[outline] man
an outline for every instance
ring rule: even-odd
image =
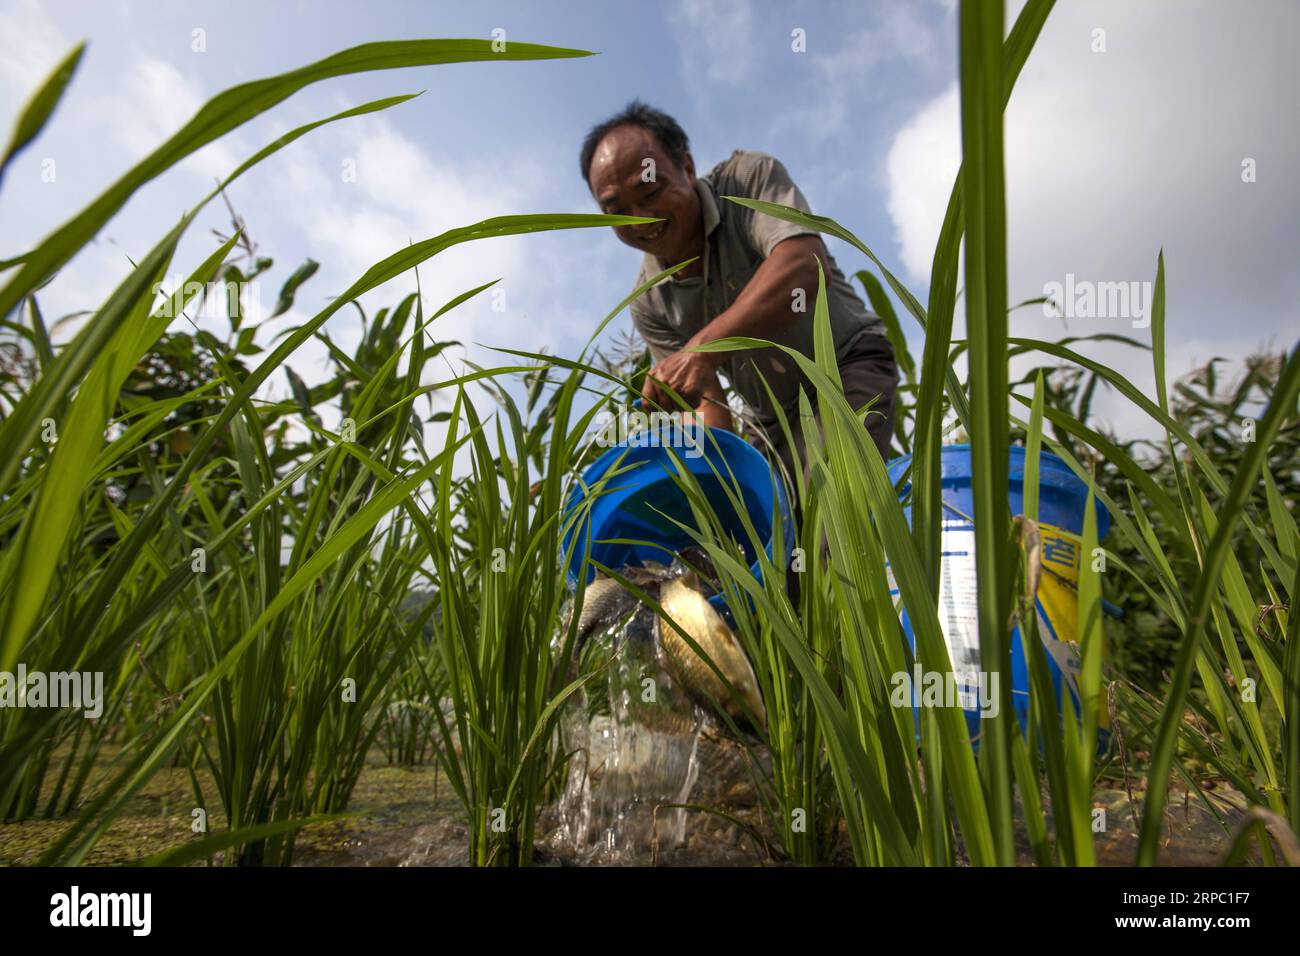
[[[794,462],[761,375],[784,411],[802,461],[804,449],[798,418],[798,396],[801,385],[816,407],[815,389],[788,354],[772,347],[732,352],[696,353],[687,348],[732,336],[748,336],[782,343],[813,357],[813,313],[818,285],[818,259],[826,277],[828,306],[838,365],[848,401],[856,409],[877,398],[865,424],[882,455],[888,459],[898,373],[881,320],[867,309],[828,253],[818,233],[720,198],[725,195],[750,197],[812,211],[780,162],[765,153],[738,150],[703,177],[697,177],[686,134],[672,117],[635,100],[621,112],[593,128],[584,141],[580,159],[583,176],[602,212],[665,220],[613,228],[619,240],[646,253],[635,286],[692,257],[696,260],[631,303],[633,324],[650,349],[653,364],[642,392],[647,407],[677,408],[663,386],[673,388],[710,427],[733,427],[718,373],[721,369],[748,407],[757,429],[746,429],[746,438],[761,449],[775,451],[791,477]]]

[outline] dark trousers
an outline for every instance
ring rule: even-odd
[[[838,367],[846,399],[855,410],[872,400],[877,399],[866,417],[865,426],[885,461],[891,457],[890,447],[895,423],[898,371],[892,347],[883,335],[866,334],[861,336],[848,355],[841,359]],[[795,489],[794,470],[794,454],[786,441],[778,421],[760,434],[751,434],[748,441],[760,450],[779,459],[789,480],[791,490]],[[805,485],[809,477],[805,451],[803,431],[796,408],[786,410],[787,420],[802,467]],[[809,395],[818,429],[822,428],[815,395]]]

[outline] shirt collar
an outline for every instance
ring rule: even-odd
[[[697,178],[696,183],[696,190],[700,200],[704,229],[706,237],[711,234],[720,222],[720,214],[718,205],[714,195],[712,184],[706,178]]]

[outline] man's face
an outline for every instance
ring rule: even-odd
[[[603,212],[609,214],[660,218],[663,222],[613,227],[619,239],[630,246],[652,254],[670,265],[701,254],[703,235],[702,217],[695,182],[693,160],[687,155],[685,168],[679,167],[662,148],[653,134],[638,126],[619,126],[607,133],[595,150],[588,176],[593,196]]]

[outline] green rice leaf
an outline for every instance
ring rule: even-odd
[[[54,70],[21,111],[7,147],[0,161],[0,183],[10,163],[20,151],[36,137],[48,121],[62,97],[78,66],[86,45],[84,41],[75,47]],[[0,316],[9,310],[0,309]]]

